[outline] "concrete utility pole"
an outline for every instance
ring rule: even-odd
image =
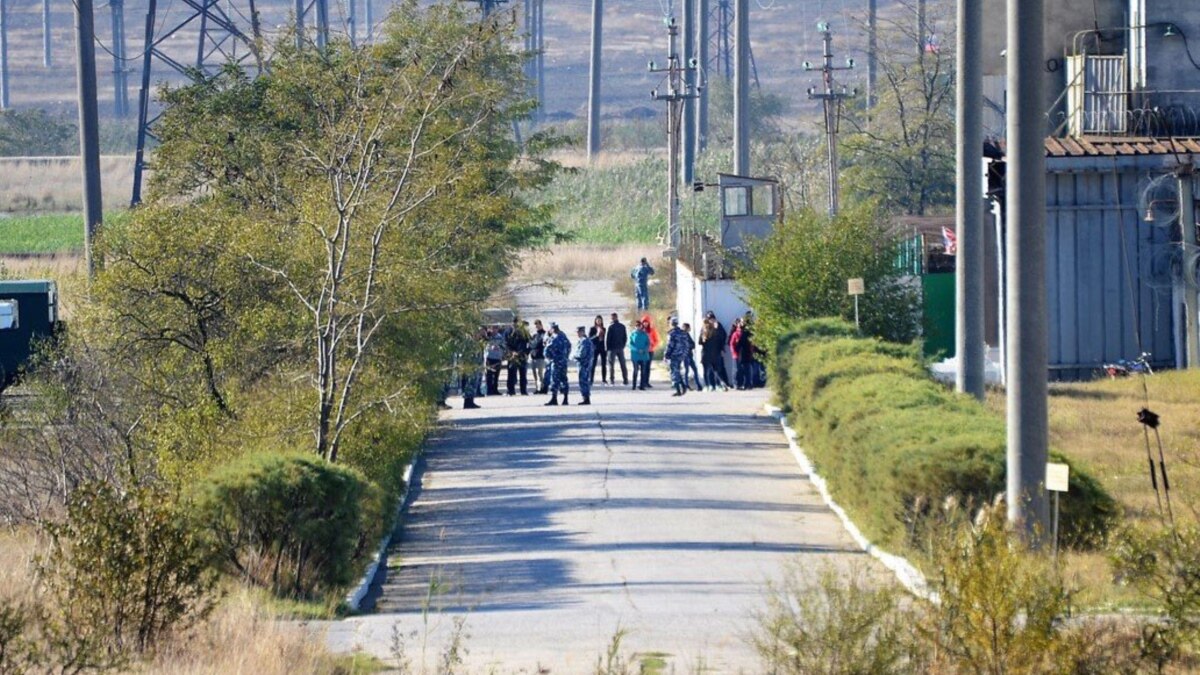
[[[92,242],[102,220],[101,183],[99,161],[98,123],[93,0],[74,0],[75,11],[79,126],[84,190],[85,258],[89,276],[94,273],[94,261],[92,255]]]
[[[683,0],[682,24],[683,36],[683,61],[688,68],[684,73],[686,91],[696,92],[696,67],[698,63],[696,56],[696,0]],[[684,103],[682,129],[683,183],[690,186],[694,179],[697,102],[696,98],[688,98]]]
[[[126,48],[123,0],[110,0],[111,36],[113,59],[114,115],[124,119],[128,114],[128,79],[125,56]]]
[[[956,110],[956,220],[957,242],[956,277],[956,353],[958,361],[956,389],[982,400],[985,394],[984,293],[982,150],[982,72],[981,68],[982,0],[957,0],[957,62],[958,80]]]
[[[544,56],[545,52],[544,29],[544,0],[534,0],[534,10],[535,48],[536,52],[535,67],[536,97],[538,104],[535,119],[539,123],[545,119],[545,83]]]
[[[925,51],[927,38],[928,38],[926,27],[926,17],[927,13],[926,8],[926,4],[927,0],[918,0],[917,5],[917,52],[918,58],[921,58]]]
[[[10,89],[8,56],[9,52],[8,45],[8,0],[0,0],[0,109],[10,109],[10,103],[9,89]]]
[[[672,16],[666,20],[668,35],[668,60],[665,68],[658,68],[654,62],[649,63],[651,73],[666,73],[666,92],[656,89],[651,92],[653,100],[667,102],[668,164],[668,245],[673,251],[678,251],[680,242],[680,223],[679,174],[682,114],[684,101],[695,97],[694,93],[688,90],[685,77],[686,71],[692,68],[681,65],[678,49],[678,28],[675,20]]]
[[[364,40],[366,44],[372,44],[374,35],[374,0],[364,0]]]
[[[867,52],[868,56],[867,93],[867,109],[873,111],[877,102],[877,36],[878,32],[877,9],[877,0],[868,0],[868,41]]]
[[[603,0],[592,0],[592,25],[589,84],[588,115],[587,119],[588,131],[587,158],[589,163],[593,162],[600,154],[601,76],[602,26]]]
[[[50,4],[50,0],[42,0],[42,19],[43,49],[43,64],[45,68],[49,68],[53,65],[52,54],[52,40]]]
[[[1048,360],[1045,237],[1045,139],[1046,127],[1042,81],[1044,24],[1043,0],[1007,0],[1007,141],[1008,145],[1006,213],[1008,217],[1006,238],[1007,358],[1007,506],[1009,520],[1022,530],[1029,544],[1039,548],[1048,536],[1050,524],[1045,486],[1045,470],[1048,443],[1047,390]]]
[[[823,88],[819,90],[814,87],[808,89],[808,99],[820,99],[823,103],[826,134],[828,170],[828,213],[831,218],[837,215],[839,207],[839,164],[837,150],[837,138],[842,101],[852,95],[843,85],[839,91],[835,89],[833,74],[838,71],[849,70],[854,66],[853,59],[847,59],[847,66],[833,66],[832,33],[827,22],[819,22],[818,31],[822,33],[823,45],[823,65],[818,69],[806,60],[803,64],[805,71],[819,70],[822,72]]]
[[[750,130],[749,89],[750,83],[749,0],[736,0],[735,9],[735,35],[734,118],[734,174],[740,176],[749,176],[751,171],[750,162]]]
[[[698,92],[695,140],[695,151],[696,157],[705,150],[707,143],[709,103],[708,91],[709,47],[709,15],[710,11],[709,0],[698,0],[696,28],[697,37],[698,85]]]
[[[1182,259],[1187,263],[1197,251],[1196,218],[1194,188],[1194,167],[1189,164],[1180,167],[1177,173],[1179,192]],[[1185,333],[1184,340],[1187,369],[1200,367],[1200,343],[1198,343],[1200,324],[1197,315],[1198,306],[1197,289],[1192,284],[1191,273],[1194,268],[1187,270],[1183,281],[1185,317]]]

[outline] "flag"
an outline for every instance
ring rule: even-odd
[[[943,226],[942,231],[945,253],[949,255],[957,255],[957,240],[955,231],[948,227]]]

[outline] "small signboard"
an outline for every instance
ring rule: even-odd
[[[1069,483],[1069,465],[1060,463],[1047,463],[1046,468],[1046,488],[1051,491],[1060,492],[1067,492]]]
[[[865,286],[863,278],[852,278],[848,280],[848,294],[857,296],[865,293]]]

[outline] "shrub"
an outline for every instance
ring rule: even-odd
[[[195,514],[211,536],[219,559],[227,571],[281,595],[306,597],[350,583],[354,557],[367,514],[378,514],[379,492],[355,470],[329,463],[312,454],[258,453],[248,455],[215,471],[196,489]]]
[[[739,281],[746,290],[746,299],[757,315],[756,335],[761,346],[773,354],[779,341],[798,320],[834,316],[853,322],[855,315],[855,298],[847,294],[847,279],[864,278],[866,293],[859,298],[859,313],[863,333],[897,341],[910,341],[916,337],[919,324],[919,299],[915,288],[902,279],[903,273],[895,264],[896,236],[885,224],[885,218],[868,204],[842,210],[833,220],[811,210],[800,210],[777,225],[769,238],[752,247],[750,263],[738,270]]]
[[[894,344],[875,339],[845,337],[845,328],[829,323],[803,324],[781,340],[780,360],[787,378],[775,378],[781,399],[790,411],[790,419],[803,436],[807,451],[828,481],[836,497],[873,539],[898,548],[913,543],[930,505],[950,496],[961,503],[984,504],[1005,490],[1006,432],[1003,420],[969,397],[956,394],[929,377],[915,346]],[[1116,504],[1095,479],[1077,466],[1072,466],[1070,498],[1062,504],[1060,539],[1064,545],[1083,545],[1106,533],[1116,516]],[[1066,461],[1055,452],[1054,461]]]
[[[207,615],[214,603],[215,572],[212,567],[210,551],[168,494],[153,488],[139,487],[120,492],[105,483],[89,483],[74,490],[63,522],[46,526],[52,543],[47,558],[41,561],[40,574],[48,602],[57,615],[45,624],[49,643],[63,642],[55,651],[77,653],[68,660],[108,661],[120,659],[123,654],[147,652],[172,632],[187,627]]]
[[[1194,653],[1200,645],[1200,527],[1191,524],[1175,528],[1163,528],[1149,531],[1137,528],[1125,528],[1117,534],[1111,555],[1114,572],[1121,579],[1133,585],[1160,608],[1160,615],[1143,626],[1140,644],[1142,654],[1161,672],[1163,667],[1187,653]]]

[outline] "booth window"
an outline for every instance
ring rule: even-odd
[[[749,215],[749,188],[744,186],[738,186],[736,187],[727,187],[724,191],[724,202],[725,216],[744,216]]]
[[[9,299],[11,300],[0,300],[0,330],[15,330],[19,326],[18,301]]]

